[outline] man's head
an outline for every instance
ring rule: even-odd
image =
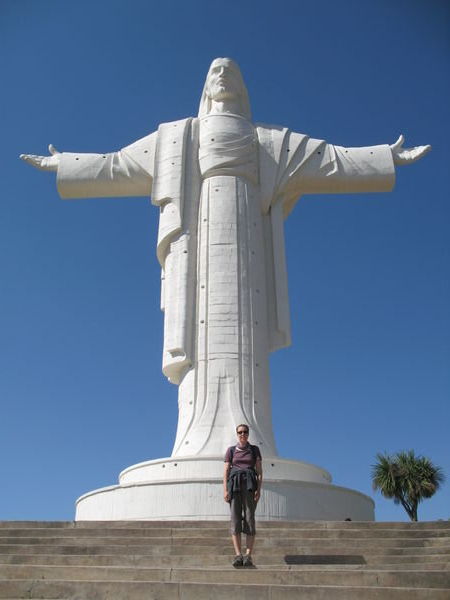
[[[199,117],[209,114],[213,101],[218,102],[232,101],[238,105],[239,114],[249,119],[251,118],[250,106],[247,91],[238,65],[232,60],[228,58],[217,58],[212,62],[208,72],[199,108]]]
[[[236,427],[236,431],[238,439],[238,441],[241,446],[245,445],[248,441],[249,431],[249,426],[246,424],[241,424]]]

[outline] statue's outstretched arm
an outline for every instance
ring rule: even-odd
[[[147,196],[151,194],[157,131],[116,152],[102,154],[94,153],[78,153],[68,152],[60,153],[50,144],[49,148],[50,156],[44,156],[23,154],[19,157],[39,170],[56,172],[56,181],[59,194],[63,198],[83,198],[106,197],[135,196]]]
[[[392,190],[395,182],[395,166],[408,164],[420,159],[431,150],[431,145],[403,148],[404,139],[403,135],[392,145],[387,144],[363,147],[342,147],[290,132],[287,144],[291,152],[280,181],[280,188],[284,197],[284,213],[286,217],[301,195],[306,194],[387,192]]]
[[[396,165],[400,165],[409,164],[418,160],[421,158],[431,150],[431,145],[427,145],[410,148],[403,148],[404,136],[400,135],[398,139],[395,143],[390,145],[393,157],[394,162]]]
[[[48,171],[57,171],[59,166],[61,153],[50,143],[48,148],[51,156],[42,156],[30,154],[21,154],[20,157],[24,161],[38,169]]]

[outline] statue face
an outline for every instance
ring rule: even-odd
[[[209,97],[215,101],[233,100],[239,97],[241,85],[240,78],[233,62],[228,59],[218,59],[212,62],[209,73],[207,85]]]

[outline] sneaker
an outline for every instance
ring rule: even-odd
[[[243,558],[242,562],[244,567],[253,567],[254,565],[252,560],[251,555],[245,555]]]
[[[232,566],[236,568],[244,566],[243,565],[243,559],[242,555],[236,555],[233,561],[232,562]]]

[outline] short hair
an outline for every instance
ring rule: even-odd
[[[236,432],[238,431],[239,427],[244,427],[249,431],[250,429],[248,425],[244,423],[237,425],[236,428]]]

